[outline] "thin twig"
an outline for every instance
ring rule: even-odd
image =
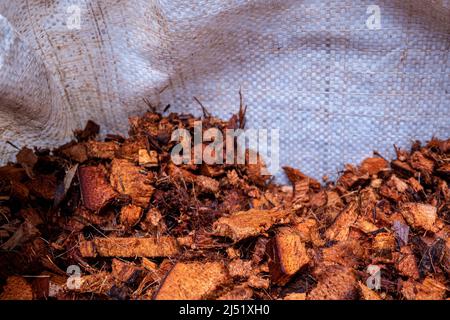
[[[194,96],[193,99],[201,106],[204,118],[210,118],[211,116],[211,115],[206,108],[197,97]]]

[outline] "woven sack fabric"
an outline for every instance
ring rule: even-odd
[[[3,162],[14,159],[15,150],[6,140],[18,146],[52,146],[68,141],[74,129],[83,127],[88,118],[98,122],[104,132],[127,134],[127,116],[140,114],[148,108],[142,98],[147,98],[153,105],[162,107],[170,103],[173,111],[201,114],[200,106],[192,99],[195,95],[212,114],[227,117],[238,109],[240,88],[248,106],[248,128],[280,130],[280,164],[297,167],[318,178],[325,174],[333,176],[347,162],[356,163],[376,150],[387,158],[393,155],[393,144],[407,148],[413,139],[427,140],[434,136],[445,138],[450,137],[450,1],[396,0],[383,1],[235,0],[0,0],[0,156]]]

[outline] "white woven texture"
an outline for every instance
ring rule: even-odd
[[[407,148],[414,139],[428,140],[433,136],[444,138],[450,137],[450,1],[398,1],[226,0],[108,0],[0,0],[0,54],[0,155],[3,162],[14,158],[16,150],[4,141],[9,140],[18,146],[49,146],[69,140],[73,129],[82,127],[89,118],[101,124],[103,132],[127,133],[127,116],[145,112],[144,96],[158,106],[172,105],[172,111],[201,113],[194,95],[215,115],[226,117],[238,109],[239,102],[238,90],[242,88],[248,109],[248,128],[280,129],[280,164],[295,166],[316,177],[326,174],[333,176],[346,163],[356,163],[376,150],[387,157],[392,157],[393,143]],[[80,29],[69,29],[67,23],[74,13],[71,4],[80,7]],[[373,14],[373,5],[379,8],[379,30],[366,24]]]

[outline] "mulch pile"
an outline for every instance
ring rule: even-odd
[[[170,153],[176,142],[170,142],[173,130],[183,127],[193,132],[194,116],[173,113],[166,116],[150,111],[140,117],[130,118],[129,138],[108,134],[103,141],[94,140],[100,128],[92,121],[82,130],[75,132],[76,140],[51,151],[23,148],[17,153],[17,162],[0,167],[0,299],[387,299],[449,299],[450,261],[450,139],[445,141],[434,139],[424,146],[416,141],[409,152],[396,148],[397,158],[389,162],[376,153],[358,166],[347,165],[337,180],[320,182],[293,168],[284,167],[290,186],[276,185],[270,177],[261,175],[262,160],[252,165],[172,164]],[[245,113],[242,109],[226,122],[208,115],[202,118],[204,128],[243,128]]]

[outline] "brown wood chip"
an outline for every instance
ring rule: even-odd
[[[331,226],[331,227],[326,230],[325,234],[326,238],[330,240],[343,241],[347,239],[350,231],[350,227],[356,222],[358,216],[357,209],[357,203],[353,202],[346,208],[342,211]]]
[[[401,207],[401,212],[403,216],[410,226],[414,228],[421,228],[430,231],[434,231],[434,225],[436,221],[437,217],[437,208],[431,205],[419,203],[404,203]]]
[[[86,166],[84,167],[78,167],[78,177],[79,177],[81,193],[84,206],[89,209],[96,212],[100,210],[114,199],[118,195],[109,184],[106,180],[104,168],[100,166]]]
[[[80,252],[83,257],[93,257],[97,256],[106,257],[164,257],[177,255],[179,252],[179,248],[176,240],[172,237],[163,236],[158,238],[96,238],[91,241],[85,241],[80,244]]]
[[[317,285],[307,296],[307,300],[350,300],[355,299],[357,292],[357,283],[356,278],[351,269],[343,268],[328,268],[322,275]]]
[[[169,273],[163,282],[155,297],[156,300],[196,300],[208,298],[218,287],[228,281],[229,277],[223,264],[218,262],[206,262],[204,263],[198,262],[192,263],[177,263]]]
[[[3,292],[0,295],[0,300],[33,300],[33,291],[32,286],[28,283],[24,277],[18,276],[12,276],[7,278],[6,284],[3,288]]]
[[[152,173],[146,171],[127,160],[121,159],[113,159],[111,166],[110,182],[114,189],[123,194],[129,195],[131,197],[133,204],[144,207],[147,206],[154,191],[154,187],[150,184],[153,177]]]
[[[215,222],[213,227],[217,235],[232,238],[235,242],[249,237],[256,236],[266,231],[275,224],[280,223],[286,223],[289,215],[291,211],[285,210],[280,210],[276,209],[270,210],[260,210],[252,209],[250,210],[237,212],[227,217],[222,217],[216,222]]]
[[[283,285],[289,281],[301,268],[308,264],[309,260],[310,260],[308,256],[300,235],[296,230],[288,227],[282,227],[277,230],[274,238],[270,242],[268,246],[269,266],[272,282],[273,282],[279,285]]]

